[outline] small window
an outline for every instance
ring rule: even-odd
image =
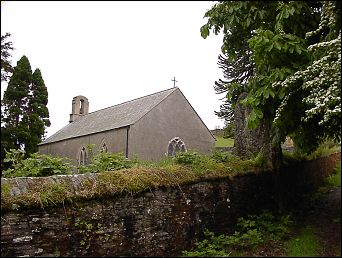
[[[186,148],[185,143],[178,137],[176,137],[169,141],[167,151],[168,156],[173,156],[178,152],[186,152]]]
[[[78,113],[83,114],[84,112],[84,101],[82,98],[80,101],[80,112]]]
[[[85,147],[83,147],[80,152],[79,161],[79,165],[87,165],[88,163],[88,158],[87,153]]]
[[[101,152],[108,152],[108,149],[105,143],[104,142],[101,148]]]

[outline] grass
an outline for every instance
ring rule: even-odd
[[[2,182],[1,187],[1,211],[4,212],[15,209],[20,209],[30,207],[35,207],[44,208],[52,206],[76,199],[88,199],[115,195],[124,193],[133,195],[144,191],[162,186],[167,186],[178,187],[182,184],[186,184],[202,180],[222,178],[259,170],[252,160],[242,160],[237,157],[230,155],[224,156],[224,153],[219,153],[221,156],[226,158],[225,162],[220,162],[214,158],[204,155],[198,155],[187,151],[183,158],[188,158],[189,164],[178,164],[174,158],[168,158],[163,160],[158,163],[147,163],[135,164],[134,167],[111,171],[105,171],[93,174],[96,178],[85,178],[82,183],[78,185],[75,194],[69,186],[72,184],[72,177],[65,177],[63,184],[51,182],[49,178],[39,181],[34,186],[30,186],[27,190],[16,195],[12,195],[10,190],[16,186],[15,180],[11,180],[7,182]]]
[[[215,143],[215,147],[233,147],[234,145],[234,139],[230,138],[216,137]]]
[[[311,227],[307,227],[302,230],[300,235],[297,237],[290,240],[286,243],[286,246],[287,256],[292,257],[315,257],[319,256],[319,253],[321,249],[321,244],[320,246],[319,240],[316,233],[316,229]]]
[[[332,187],[341,187],[341,160],[338,165],[336,167],[333,174],[329,176],[325,179],[325,185]]]

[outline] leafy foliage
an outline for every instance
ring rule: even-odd
[[[215,4],[205,15],[208,19],[207,23],[201,27],[201,34],[204,39],[212,32],[216,34],[222,31],[224,35],[222,50],[223,55],[219,56],[219,67],[223,69],[225,81],[221,80],[215,83],[215,92],[220,93],[226,93],[226,99],[218,115],[229,121],[233,121],[233,110],[240,92],[247,92],[248,96],[242,103],[252,107],[252,111],[248,119],[248,127],[252,129],[257,127],[261,119],[266,119],[273,123],[272,135],[273,144],[278,145],[284,141],[286,136],[290,135],[298,147],[307,152],[313,151],[321,141],[327,138],[341,139],[340,110],[340,75],[340,16],[340,5],[335,1],[272,1],[268,2],[240,1],[225,1]]]
[[[91,158],[91,160],[90,164],[86,165],[82,165],[78,167],[79,173],[96,173],[101,172],[118,170],[126,168],[130,168],[137,164],[137,161],[127,159],[122,153],[115,153],[99,152]]]
[[[174,158],[173,158],[176,163],[181,164],[187,165],[192,164],[197,164],[202,160],[200,160],[201,158],[199,154],[197,152],[193,151],[188,151],[186,152],[177,152]]]
[[[218,256],[227,256],[230,254],[240,250],[252,250],[269,240],[278,241],[285,239],[286,236],[289,231],[289,226],[293,223],[288,214],[280,217],[275,217],[270,211],[264,210],[260,215],[249,215],[245,218],[239,218],[237,224],[237,229],[232,235],[223,235],[215,236],[213,233],[206,229],[204,232],[205,240],[196,243],[196,248],[192,251],[184,251],[182,256],[195,256],[199,257]]]
[[[71,174],[71,169],[72,167],[65,159],[43,154],[35,153],[31,154],[29,158],[24,159],[25,152],[22,150],[18,150],[12,149],[6,153],[6,159],[3,161],[12,163],[12,168],[7,169],[3,171],[2,175],[7,178],[16,177],[41,177],[54,175],[58,175]]]
[[[224,162],[224,163],[229,161],[232,157],[233,155],[229,152],[225,152],[216,150],[216,152],[215,150],[211,156],[211,158],[218,162]]]

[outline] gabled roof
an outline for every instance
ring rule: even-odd
[[[81,116],[75,121],[70,123],[38,145],[42,145],[63,140],[109,130],[123,127],[134,124],[173,92],[179,88],[176,87],[142,97],[103,109]]]

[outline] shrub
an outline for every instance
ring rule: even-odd
[[[134,166],[134,165],[138,163],[136,160],[130,160],[125,157],[122,153],[116,153],[100,152],[95,155],[91,158],[91,163],[87,165],[83,165],[78,167],[79,173],[88,173],[86,172],[95,173],[109,171],[120,170],[118,169],[130,168]]]
[[[203,241],[195,243],[196,247],[197,248],[193,251],[184,251],[182,255],[182,256],[187,257],[225,257],[230,255],[226,252],[226,250],[228,246],[228,241],[227,236],[223,235],[218,236],[214,236],[214,233],[210,232],[209,230],[205,229],[204,232],[205,239]]]
[[[211,158],[217,162],[223,162],[223,163],[227,162],[231,159],[232,155],[230,152],[224,152],[216,150],[216,152],[215,150],[211,156]]]
[[[6,153],[6,157],[4,161],[12,163],[12,167],[4,171],[3,172],[3,176],[8,178],[13,177],[41,177],[55,175],[71,174],[72,165],[64,158],[54,157],[48,155],[36,153],[31,154],[29,158],[23,159],[25,152],[22,150],[18,150],[12,149]]]
[[[186,152],[177,152],[174,158],[173,158],[176,163],[181,164],[187,165],[196,164],[200,163],[201,159],[201,156],[196,152],[192,151],[188,151]]]
[[[325,182],[324,182],[327,187],[341,187],[341,162],[339,162],[336,166],[333,174],[328,176],[325,180]]]
[[[253,250],[262,244],[269,240],[275,241],[284,239],[289,230],[289,227],[292,223],[289,215],[282,216],[278,218],[272,215],[272,213],[268,211],[264,211],[258,215],[249,215],[245,218],[239,218],[237,224],[237,230],[231,235],[224,235],[216,236],[211,232],[207,230],[204,231],[205,238],[203,241],[196,243],[196,248],[191,251],[184,251],[182,256],[227,256],[233,252]]]

